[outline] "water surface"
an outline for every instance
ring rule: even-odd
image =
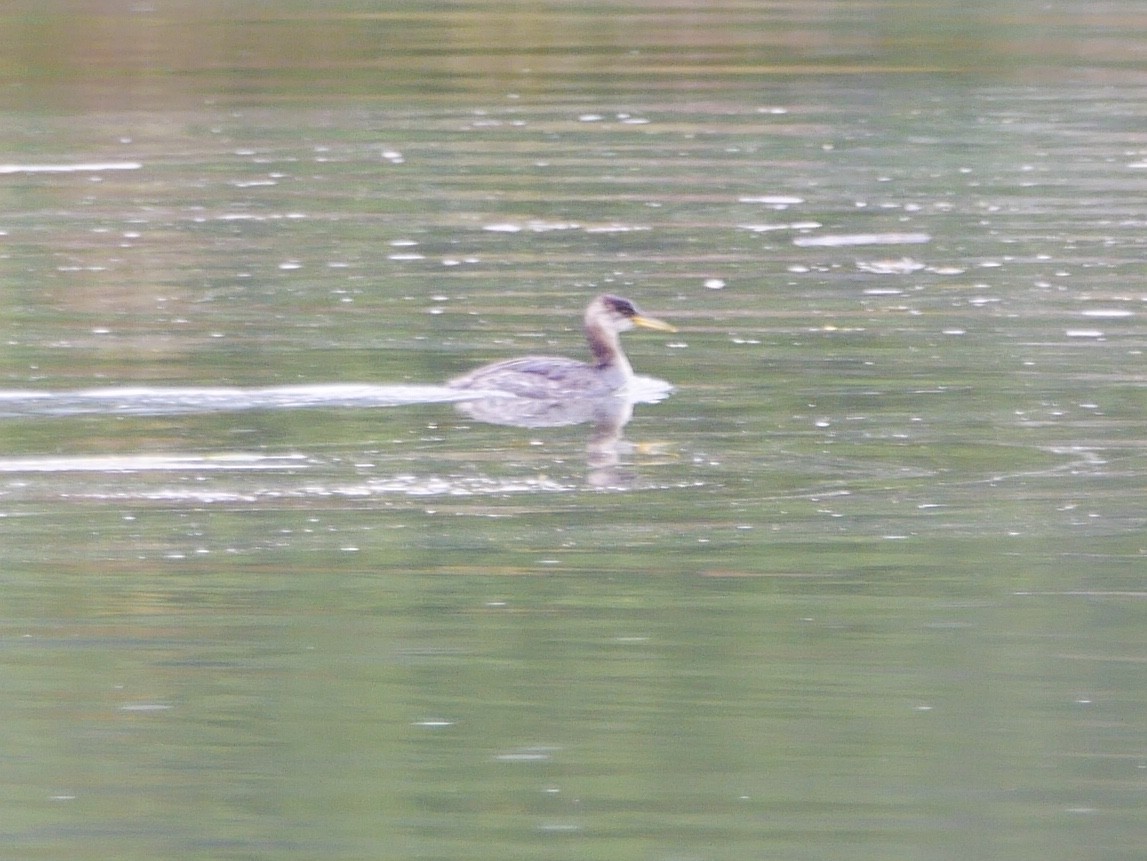
[[[18,2],[0,16],[21,58],[1,67],[0,238],[0,540],[4,549],[0,674],[6,694],[1,855],[50,858],[928,858],[1135,859],[1143,843],[1145,664],[1144,346],[1145,30],[1136,3],[1036,5],[615,3],[530,8],[494,1],[449,6],[355,3],[80,4],[66,16]],[[485,361],[529,353],[581,355],[581,309],[604,290],[628,296],[680,332],[624,336],[635,370],[673,385],[602,437],[601,422],[519,428],[477,421],[454,405],[441,383]]]

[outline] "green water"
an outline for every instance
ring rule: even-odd
[[[13,4],[0,18],[14,52],[0,67],[0,514],[1,856],[14,858],[347,859],[1134,859],[1142,854],[1147,722],[1144,286],[1147,80],[1140,68],[1147,32],[1136,3],[992,4],[510,4],[295,3]],[[667,401],[637,405],[603,480],[586,425],[526,429],[476,423],[445,403],[132,411],[133,392],[342,384],[433,385],[483,362],[526,353],[582,354],[582,308],[601,291],[624,294],[680,330],[624,336],[635,370],[675,384]],[[52,409],[77,392],[118,391],[108,409]]]

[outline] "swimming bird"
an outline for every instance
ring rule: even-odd
[[[584,332],[593,359],[590,363],[562,357],[530,356],[491,363],[447,383],[452,388],[500,392],[518,397],[558,401],[602,397],[623,391],[633,378],[632,368],[620,345],[620,333],[639,327],[666,332],[677,331],[671,324],[642,313],[630,300],[606,293],[594,299],[584,313]]]

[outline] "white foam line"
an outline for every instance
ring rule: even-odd
[[[0,164],[0,174],[31,173],[99,172],[113,170],[137,170],[143,167],[142,163],[136,162],[89,162],[87,163],[63,164]]]
[[[234,453],[221,455],[165,454],[145,455],[96,455],[0,458],[0,473],[95,472],[195,471],[268,470],[296,469],[310,465],[309,458],[303,454],[271,455]]]
[[[920,244],[931,242],[931,235],[924,233],[886,233],[879,234],[825,235],[799,236],[793,239],[793,244],[799,247],[841,247],[848,246],[871,245]]]

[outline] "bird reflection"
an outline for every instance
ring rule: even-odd
[[[624,439],[624,428],[632,417],[634,403],[644,402],[622,394],[594,397],[551,400],[497,396],[456,403],[457,410],[471,419],[488,423],[534,429],[591,423],[592,427],[586,447],[587,459],[587,483],[596,488],[631,487],[637,476],[622,466],[623,458],[632,448]]]

